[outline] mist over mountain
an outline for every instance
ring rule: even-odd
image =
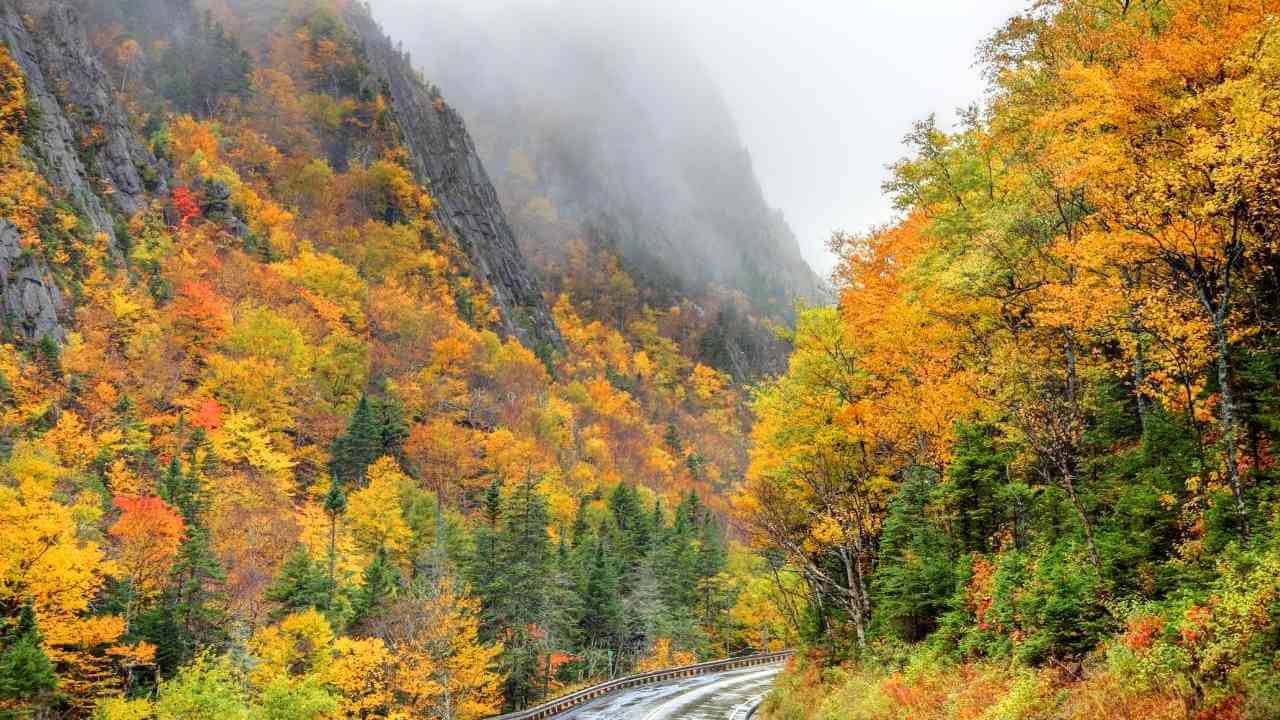
[[[620,254],[628,271],[660,301],[702,296],[713,286],[741,292],[755,312],[777,318],[789,317],[796,300],[817,301],[823,297],[822,283],[801,257],[796,238],[780,213],[768,205],[731,115],[719,91],[683,38],[640,10],[569,3],[463,7],[450,1],[378,0],[372,10],[425,73],[463,113],[525,249],[543,268],[560,260],[569,240],[577,235]]]

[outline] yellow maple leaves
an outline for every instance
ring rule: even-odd
[[[312,609],[292,614],[275,624],[258,630],[248,642],[255,661],[248,680],[260,692],[269,688],[310,683],[332,690],[337,700],[337,717],[399,720],[414,717],[444,717],[471,720],[493,714],[500,709],[499,677],[491,670],[501,646],[479,643],[476,601],[456,594],[447,580],[425,593],[397,600],[374,625],[375,636],[362,638],[336,637],[324,616]]]
[[[39,243],[36,226],[41,213],[47,206],[47,184],[34,170],[32,163],[20,153],[22,133],[27,124],[26,79],[6,48],[0,48],[0,219],[9,223],[17,230],[24,246],[33,247]]]
[[[95,497],[85,492],[75,493],[68,502],[61,501],[59,483],[67,479],[69,471],[60,464],[55,454],[40,444],[25,442],[17,444],[7,462],[0,467],[0,527],[4,538],[0,545],[0,601],[13,608],[30,601],[44,638],[44,650],[56,666],[62,687],[78,705],[91,704],[95,696],[115,690],[117,676],[112,663],[147,661],[147,648],[106,652],[125,632],[125,618],[113,615],[90,615],[91,606],[107,579],[121,572],[99,544],[84,538],[82,529],[93,525],[102,513]]]
[[[367,469],[367,484],[349,496],[346,520],[358,545],[369,554],[382,549],[394,556],[403,559],[413,535],[403,517],[400,499],[401,488],[412,482],[400,469],[395,460],[389,457],[382,457]]]

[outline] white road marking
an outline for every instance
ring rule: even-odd
[[[761,702],[766,693],[761,693],[753,696],[744,702],[734,707],[727,720],[745,720],[749,717],[750,711]]]
[[[709,695],[722,692],[733,686],[745,684],[751,684],[755,681],[772,677],[778,673],[778,668],[771,668],[766,670],[755,672],[745,676],[729,677],[676,695],[644,716],[644,720],[659,720],[667,716],[673,711]]]

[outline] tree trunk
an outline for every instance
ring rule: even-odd
[[[1090,557],[1091,562],[1097,572],[1101,575],[1101,567],[1100,558],[1095,544],[1092,526],[1076,491],[1074,473],[1067,462],[1059,460],[1059,468],[1062,474],[1064,485],[1080,522],[1085,536],[1086,544]]]
[[[1134,391],[1141,431],[1145,438],[1148,428],[1149,405],[1142,388],[1145,381],[1145,355],[1142,344],[1141,330],[1136,321],[1131,317],[1128,322],[1129,331],[1134,336],[1135,348],[1133,363],[1133,373]]]
[[[1230,380],[1230,366],[1229,347],[1224,315],[1225,301],[1213,318],[1213,327],[1217,350],[1217,367],[1220,390],[1220,398],[1227,477],[1233,496],[1243,535],[1247,539],[1250,533],[1249,520],[1242,489],[1238,465],[1238,431],[1234,397]]]
[[[332,609],[334,596],[336,588],[335,576],[336,562],[336,513],[331,516],[331,523],[328,554],[328,582],[326,604],[326,610]]]
[[[859,649],[864,652],[866,648],[865,607],[865,601],[862,596],[861,589],[852,560],[847,550],[841,550],[840,556],[845,568],[848,603],[853,616]]]

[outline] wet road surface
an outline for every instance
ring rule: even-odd
[[[775,677],[782,670],[782,663],[777,663],[627,689],[586,703],[557,717],[574,720],[745,720],[748,713],[770,688]]]

